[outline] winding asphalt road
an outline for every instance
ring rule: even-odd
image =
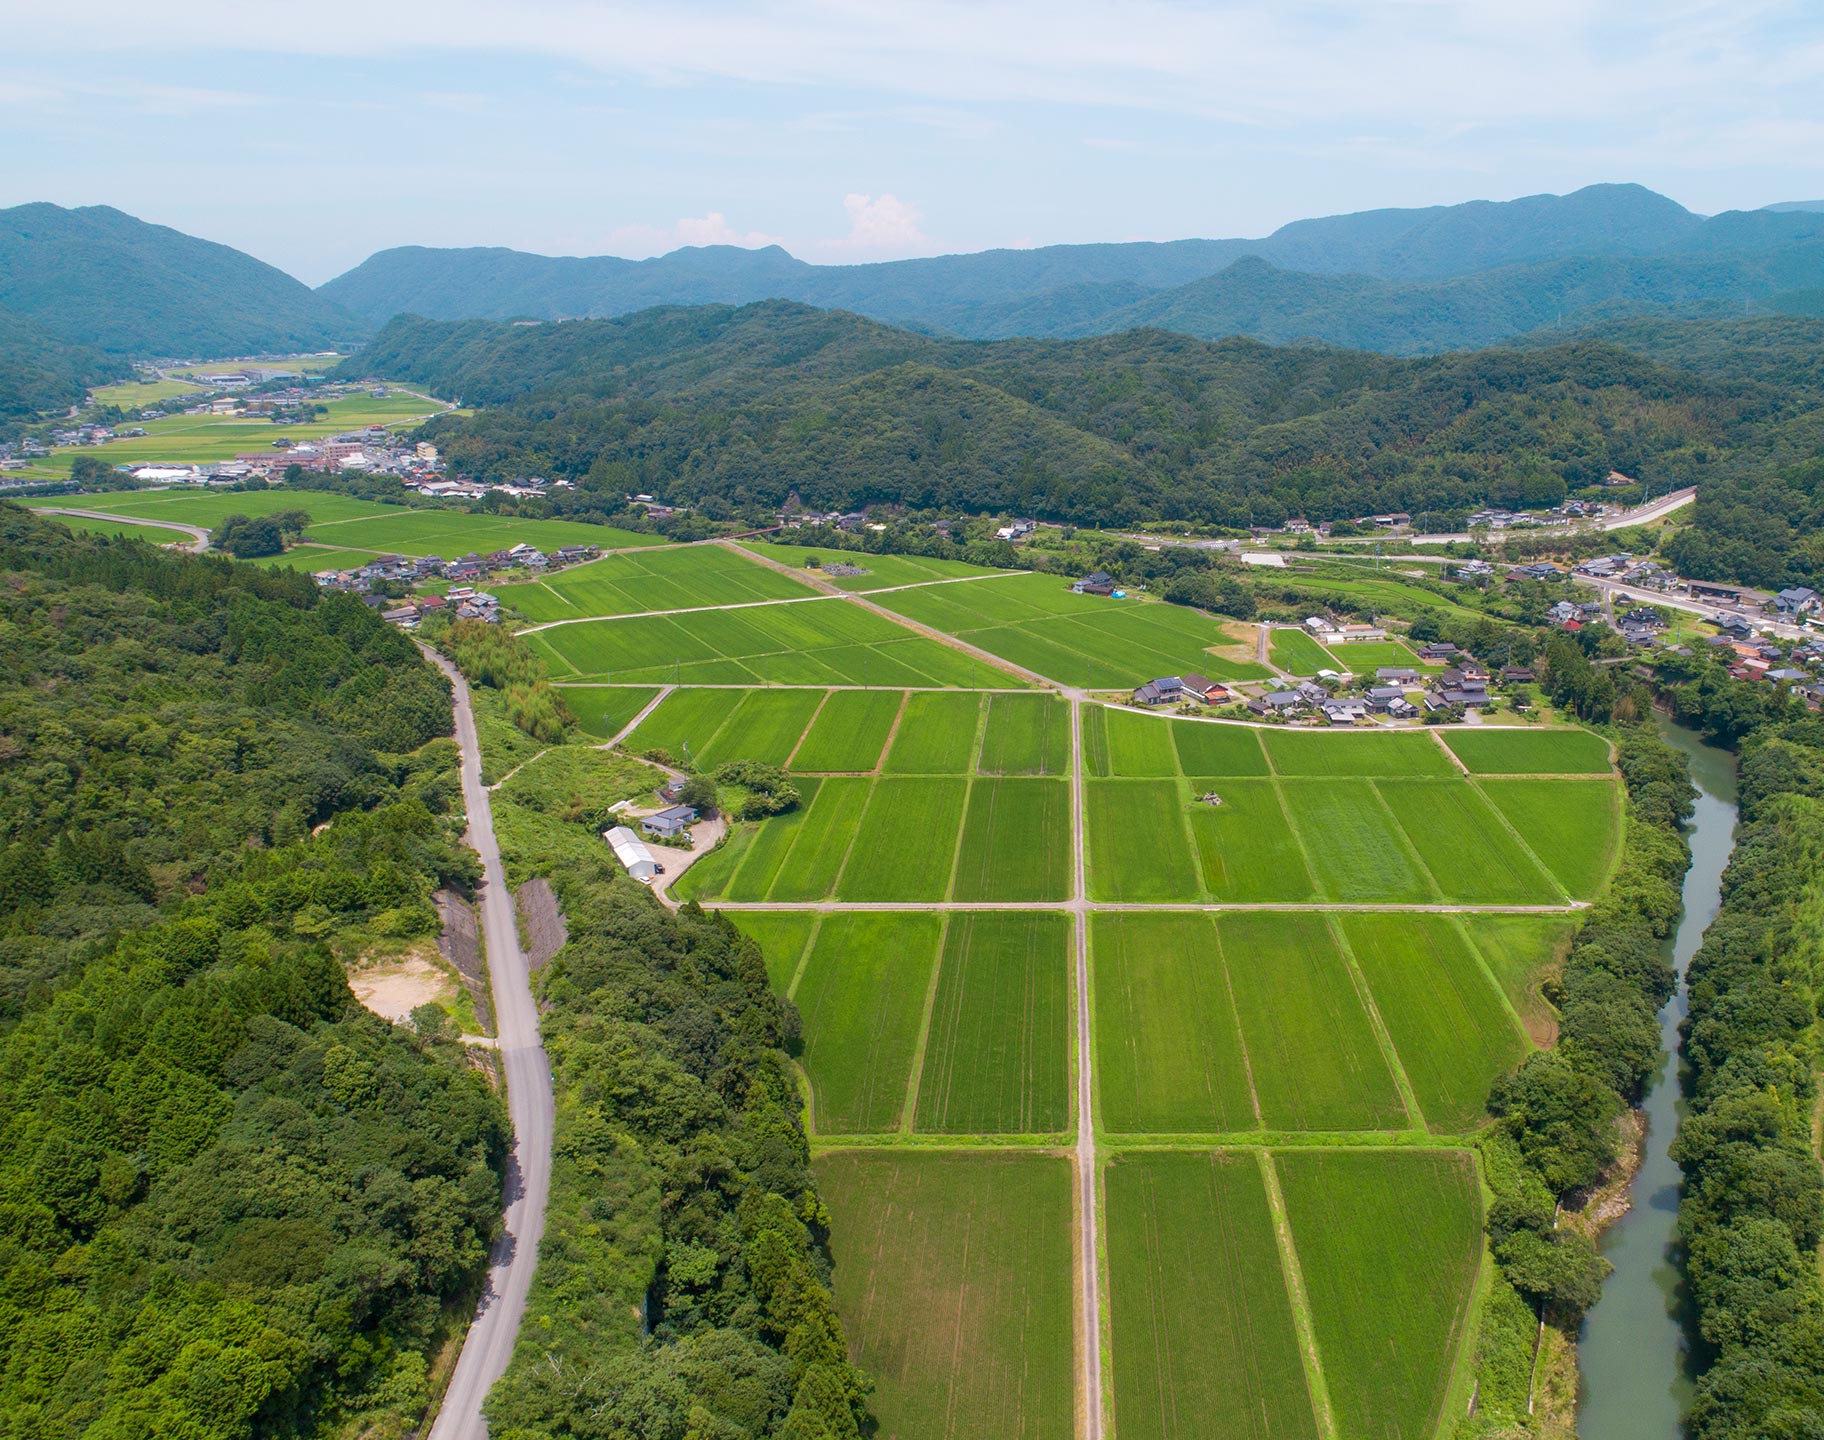
[[[201,527],[178,522],[78,508],[48,507],[35,507],[40,514],[57,515],[121,522],[134,525],[168,529],[184,533],[191,537],[190,549],[199,553],[208,549],[209,531]]]
[[[430,1435],[430,1440],[480,1440],[488,1434],[481,1404],[509,1364],[527,1304],[544,1226],[550,1179],[554,1123],[553,1077],[541,1041],[528,963],[520,944],[512,897],[507,887],[491,817],[488,789],[482,783],[479,745],[468,687],[452,664],[428,648],[424,652],[452,682],[462,790],[469,829],[466,838],[483,863],[479,900],[498,1034],[497,1047],[504,1070],[514,1143],[508,1160],[504,1228],[492,1251],[486,1285]]]

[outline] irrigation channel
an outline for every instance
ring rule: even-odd
[[[1643,1102],[1647,1125],[1642,1162],[1629,1190],[1630,1209],[1604,1234],[1601,1249],[1615,1268],[1585,1320],[1577,1347],[1580,1379],[1579,1440],[1677,1440],[1691,1395],[1681,1277],[1673,1254],[1681,1174],[1668,1152],[1682,1114],[1677,1057],[1678,1031],[1687,1011],[1685,971],[1720,903],[1720,880],[1733,848],[1737,814],[1735,757],[1701,742],[1693,731],[1661,719],[1663,738],[1689,757],[1692,780],[1699,792],[1689,834],[1693,858],[1682,887],[1683,912],[1671,942],[1679,989],[1659,1014],[1666,1057]]]

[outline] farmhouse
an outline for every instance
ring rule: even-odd
[[[1770,609],[1783,614],[1809,614],[1818,608],[1820,598],[1815,590],[1808,587],[1792,587],[1779,592],[1770,603]]]
[[[643,829],[654,836],[665,839],[673,838],[684,831],[699,818],[698,810],[688,805],[679,804],[643,818],[641,824]]]
[[[1207,704],[1222,704],[1231,698],[1231,693],[1226,687],[1200,675],[1191,674],[1182,677],[1181,686],[1187,697],[1198,699]]]
[[[1258,715],[1293,715],[1306,704],[1303,696],[1294,691],[1276,691],[1247,702],[1247,709]]]
[[[1105,571],[1097,570],[1073,583],[1071,587],[1072,592],[1077,594],[1112,595],[1114,588],[1113,578]]]
[[[1330,638],[1334,642],[1348,643],[1357,642],[1375,642],[1384,641],[1388,638],[1385,628],[1377,625],[1361,623],[1348,623],[1332,629]]]
[[[1418,671],[1410,667],[1376,667],[1375,678],[1383,684],[1396,686],[1416,683],[1419,677]]]
[[[624,826],[618,826],[603,832],[603,837],[611,848],[618,862],[622,864],[631,877],[642,882],[649,882],[661,872],[658,864],[645,844],[632,830]]]
[[[1134,704],[1152,706],[1177,703],[1183,696],[1184,687],[1182,679],[1174,676],[1157,678],[1135,689],[1132,696]]]
[[[1362,699],[1338,697],[1325,700],[1319,707],[1330,724],[1341,726],[1351,725],[1357,720],[1365,718],[1368,712],[1368,707]]]

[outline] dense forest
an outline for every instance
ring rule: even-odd
[[[354,599],[322,596],[305,577],[68,532],[12,506],[0,506],[0,616],[10,661],[0,681],[0,1332],[0,1433],[24,1438],[159,1434],[222,1440],[326,1433],[402,1436],[423,1415],[440,1347],[466,1320],[497,1219],[506,1140],[504,1108],[432,1012],[415,1030],[386,1024],[353,1002],[341,959],[435,934],[434,889],[471,883],[475,861],[460,845],[447,687],[407,641]]]
[[[89,347],[61,340],[29,318],[0,306],[0,439],[21,422],[35,420],[40,412],[58,412],[82,402],[89,387],[127,378],[131,371],[125,360],[105,355]]]
[[[796,496],[815,510],[888,503],[923,509],[1018,512],[1098,526],[1181,518],[1228,526],[1275,525],[1300,514],[1314,522],[1398,509],[1443,524],[1482,504],[1549,505],[1618,471],[1660,491],[1701,481],[1703,498],[1690,563],[1700,575],[1724,565],[1739,514],[1765,486],[1810,495],[1791,475],[1819,450],[1817,393],[1806,388],[1824,322],[1771,321],[1756,363],[1688,370],[1603,340],[1401,361],[1359,352],[1200,341],[1155,330],[1072,342],[963,343],[916,335],[843,314],[779,303],[650,311],[624,319],[516,326],[396,320],[345,371],[398,374],[483,408],[477,415],[440,417],[428,428],[458,469],[491,476],[537,473],[579,484],[578,505],[644,490],[675,501],[759,510]],[[1726,563],[1770,581],[1809,566],[1810,512],[1795,498],[1788,530]],[[1666,358],[1684,361],[1700,330]]]
[[[1678,1214],[1685,1272],[1701,1344],[1699,1387],[1689,1421],[1694,1440],[1740,1440],[1815,1434],[1824,1408],[1824,1290],[1816,1257],[1824,1232],[1824,1185],[1814,1141],[1820,1000],[1824,996],[1823,913],[1817,879],[1824,866],[1824,722],[1800,713],[1767,715],[1742,738],[1739,794],[1741,827],[1723,883],[1723,906],[1689,967],[1689,1013],[1682,1036],[1688,1109],[1673,1151],[1686,1176]],[[1748,688],[1722,678],[1705,688],[1687,681],[1672,698],[1696,720],[1751,712],[1752,706],[1728,706],[1723,692]]]
[[[0,210],[0,304],[34,320],[58,339],[122,356],[211,356],[315,350],[360,337],[369,328],[294,278],[239,251],[140,220],[105,205],[67,209],[43,202]]]

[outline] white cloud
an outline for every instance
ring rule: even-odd
[[[878,196],[850,192],[844,197],[843,205],[849,220],[849,232],[839,239],[817,242],[820,250],[869,258],[893,258],[932,252],[932,242],[921,230],[922,216],[916,207],[887,192]]]
[[[680,247],[724,245],[755,249],[784,242],[777,236],[757,231],[740,231],[730,224],[722,211],[711,211],[703,216],[681,218],[669,227],[636,223],[619,226],[610,232],[606,241],[606,253],[641,258],[669,252]]]

